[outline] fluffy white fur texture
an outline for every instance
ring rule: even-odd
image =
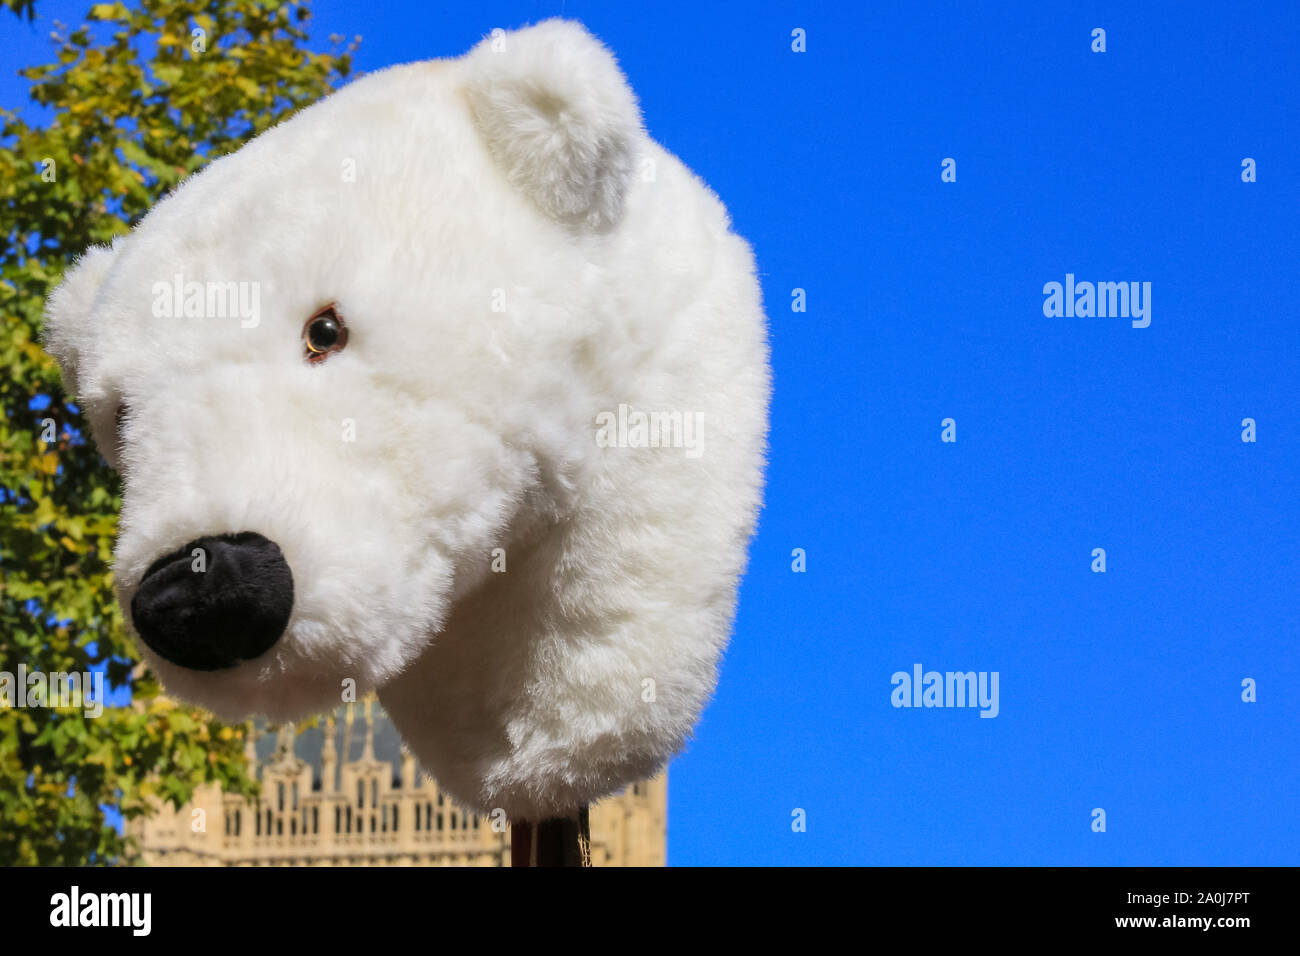
[[[99,447],[126,479],[115,574],[124,608],[153,560],[201,536],[253,530],[278,543],[294,574],[295,604],[286,632],[269,652],[224,671],[192,672],[142,651],[169,691],[233,720],[254,713],[290,720],[337,706],[345,679],[376,689],[416,756],[465,805],[529,820],[570,811],[657,771],[684,743],[713,691],[760,502],[770,383],[766,327],[752,255],[713,192],[643,131],[637,102],[611,54],[578,24],[555,20],[485,41],[463,58],[395,67],[359,80],[191,177],[111,249],[91,249],[50,299],[46,342],[85,408]],[[261,319],[154,316],[156,284],[182,281],[258,283]],[[620,409],[683,413],[702,424],[698,457],[678,447],[603,447],[596,417]],[[301,332],[308,316],[335,301],[351,332],[347,348],[318,365],[305,362]],[[506,572],[491,570],[495,548],[505,549]]]

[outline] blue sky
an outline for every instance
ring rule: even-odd
[[[1296,299],[1300,15],[1293,4],[871,4],[575,3],[358,4],[317,1],[312,36],[362,34],[359,69],[463,52],[484,33],[561,13],[581,19],[616,51],[640,97],[650,132],[716,188],[756,252],[770,317],[775,379],[768,499],[716,699],[670,774],[669,853],[672,864],[1300,864],[1300,668],[1296,665],[1300,384]],[[891,674],[924,669],[999,672],[1000,711],[891,707]],[[1045,317],[1043,285],[1076,280],[1151,282],[1151,326],[1137,329],[1125,318]],[[44,57],[48,17],[77,21],[86,3],[45,2],[36,28],[5,22],[6,67]],[[26,87],[3,70],[0,104],[17,105]],[[944,158],[957,160],[957,182],[940,182]],[[1106,53],[1090,52],[1094,27],[1106,29]],[[791,52],[792,29],[806,30],[807,53]],[[1241,182],[1243,158],[1256,160],[1258,182]],[[807,312],[791,312],[792,289],[806,289]],[[1257,703],[1242,702],[1242,679],[1257,680]],[[957,442],[941,442],[942,419],[956,420]],[[791,571],[792,549],[806,549],[807,572]],[[1257,420],[1257,442],[1240,440],[1245,417]],[[1104,575],[1089,569],[1097,547],[1108,555]],[[1096,807],[1106,810],[1106,833],[1091,832]],[[806,812],[806,833],[791,830],[794,809]]]

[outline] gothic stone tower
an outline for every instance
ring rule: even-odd
[[[251,771],[261,782],[260,798],[252,802],[213,785],[197,789],[191,803],[178,811],[163,805],[153,817],[131,825],[145,864],[348,866],[382,865],[507,866],[510,859],[509,832],[503,820],[477,816],[460,809],[441,793],[435,780],[418,771],[413,757],[404,751],[394,727],[373,699],[343,706],[316,727],[259,728],[245,748]],[[592,863],[598,866],[661,866],[666,862],[666,772],[591,808]]]

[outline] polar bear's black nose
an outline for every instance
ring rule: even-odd
[[[291,571],[278,546],[258,533],[247,532],[200,538],[157,560],[147,571],[131,601],[131,615],[136,631],[147,646],[170,662],[196,670],[217,670],[260,655],[275,645],[287,625],[293,605],[293,583]]]

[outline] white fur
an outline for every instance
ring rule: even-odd
[[[279,544],[294,574],[295,604],[286,633],[266,655],[221,672],[188,672],[142,650],[169,690],[232,719],[255,713],[288,720],[337,705],[345,678],[376,689],[413,751],[449,792],[471,807],[532,819],[570,810],[653,773],[682,746],[713,690],[760,501],[769,383],[765,325],[751,252],[710,190],[642,131],[635,99],[609,53],[577,24],[553,21],[506,35],[501,53],[486,42],[464,58],[395,67],[359,80],[189,179],[111,250],[92,250],[49,301],[47,343],[85,407],[99,446],[126,477],[115,574],[124,607],[153,560],[203,535],[255,530]],[[702,455],[688,458],[680,448],[599,448],[595,416],[620,406],[703,415]],[[154,283],[187,280],[260,282],[261,323],[244,329],[237,319],[153,317]],[[307,316],[336,301],[351,330],[347,349],[317,366],[304,362],[300,334]],[[507,572],[491,571],[493,548],[505,549]],[[128,407],[123,436],[113,425],[119,403]],[[355,442],[343,441],[345,419],[354,422]]]
[[[644,138],[637,101],[611,55],[586,35],[576,42],[574,24],[552,19],[526,31],[485,40],[464,59],[465,91],[488,148],[511,182],[556,219],[603,229],[619,220],[639,141]]]

